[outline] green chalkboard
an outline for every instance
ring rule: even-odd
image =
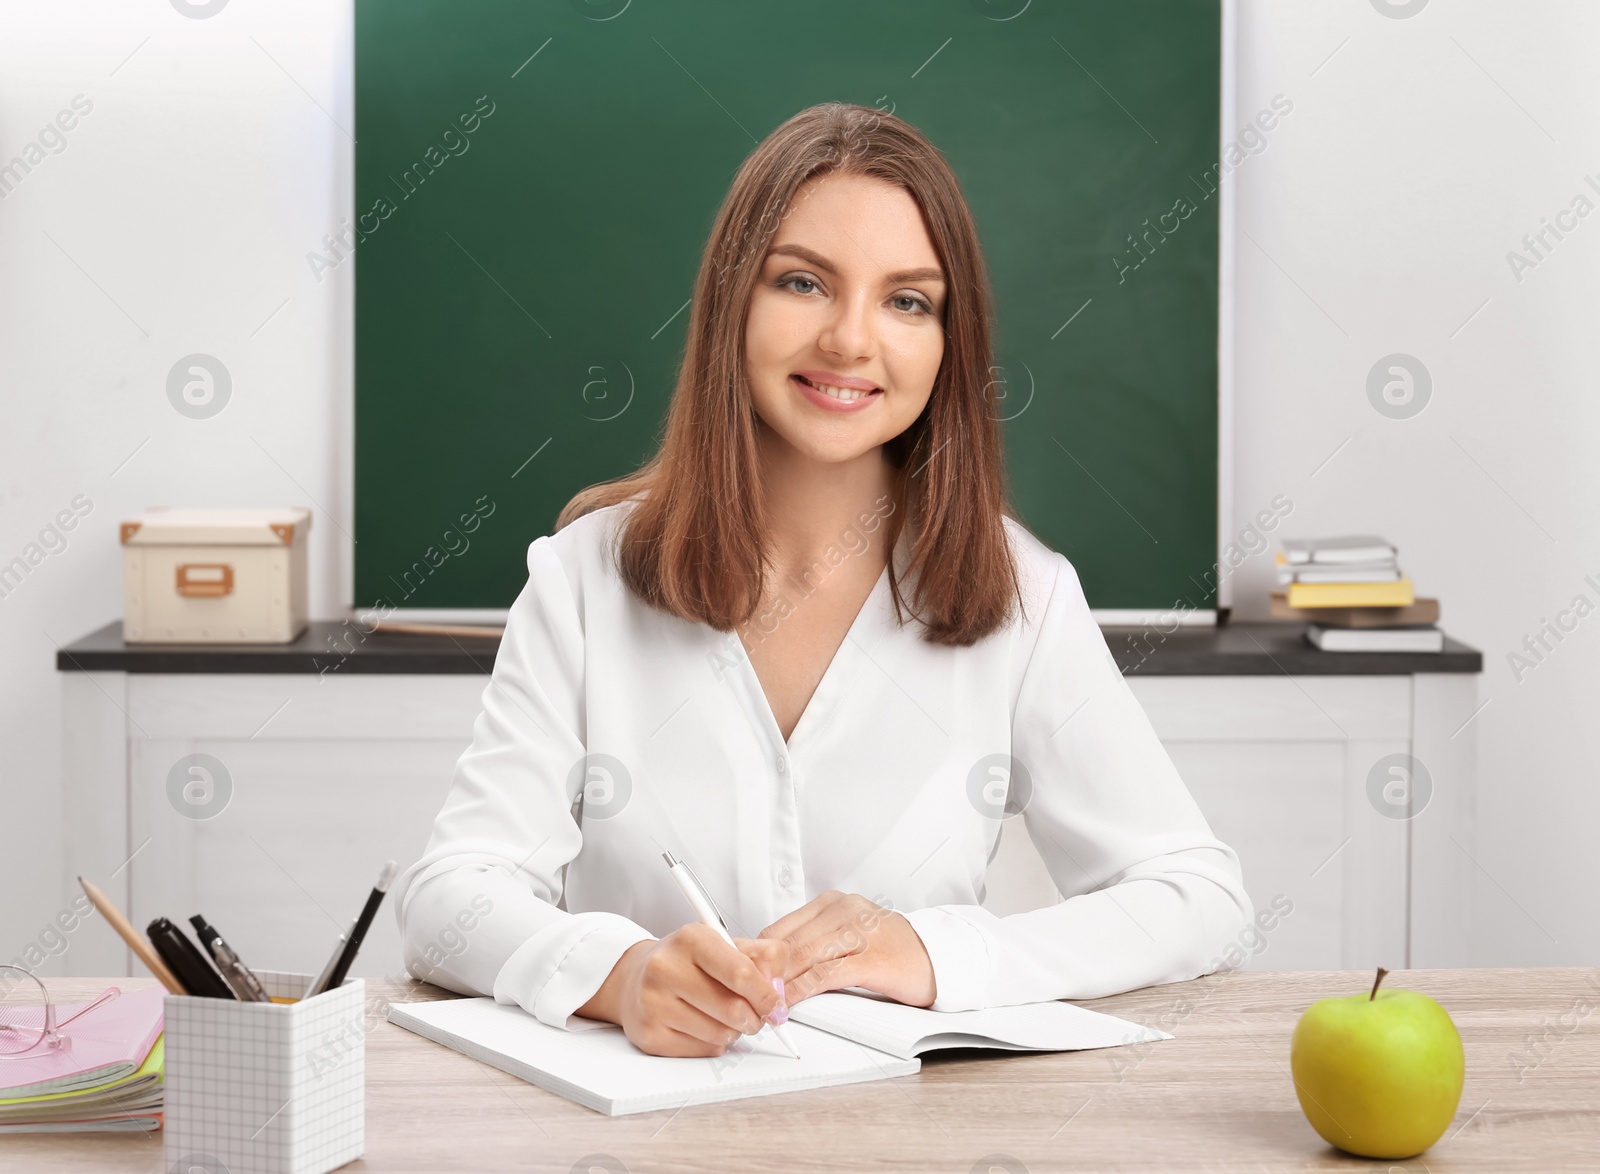
[[[524,552],[577,489],[635,468],[653,452],[677,368],[699,254],[734,171],[760,138],[803,106],[838,99],[891,110],[920,128],[950,159],[976,215],[995,291],[1009,478],[1023,520],[1075,564],[1095,608],[1214,606],[1196,584],[1210,585],[1217,538],[1217,284],[1220,0],[870,0],[591,0],[357,0],[355,221],[325,260],[356,269],[355,606],[490,608],[508,607],[526,578]]]

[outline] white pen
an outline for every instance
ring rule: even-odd
[[[688,867],[669,852],[664,852],[663,856],[674,879],[702,922],[716,931],[723,940],[737,949],[720,916]],[[764,1026],[770,1026],[774,1034],[784,1046],[796,1059],[800,1058],[798,1051],[782,1025],[770,1021],[764,1021]],[[774,979],[775,988],[782,990],[776,986],[780,980]]]

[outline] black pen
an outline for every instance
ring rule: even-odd
[[[396,861],[390,860],[386,864],[354,925],[338,947],[331,965],[322,981],[313,983],[306,997],[310,997],[338,987],[343,983],[396,871]]]
[[[178,927],[165,917],[158,917],[148,924],[147,935],[158,954],[190,995],[233,1000],[236,996],[211,963]]]

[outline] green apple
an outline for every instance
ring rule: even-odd
[[[1420,1154],[1440,1138],[1455,1114],[1463,1088],[1464,1056],[1460,1035],[1449,1015],[1435,1000],[1419,992],[1397,989],[1377,990],[1387,972],[1380,968],[1370,993],[1321,999],[1300,1017],[1291,1043],[1291,1069],[1299,1102],[1310,1124],[1323,1139],[1343,1151],[1370,1158],[1403,1159]]]

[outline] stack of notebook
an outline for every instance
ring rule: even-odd
[[[41,1046],[20,1055],[0,1058],[0,1134],[27,1132],[64,1132],[151,1131],[162,1126],[164,1068],[163,1015],[165,991],[158,986],[117,996],[60,1029],[71,1045],[59,1051]],[[56,1018],[63,1021],[84,1006],[83,1002],[56,1006]],[[22,1022],[15,1013],[9,1022]]]
[[[1437,599],[1417,599],[1412,582],[1399,569],[1396,546],[1379,536],[1361,535],[1285,541],[1276,557],[1280,581],[1288,590],[1272,594],[1272,618],[1308,621],[1306,640],[1325,651],[1437,652],[1443,649],[1443,634],[1435,625],[1440,613]]]

